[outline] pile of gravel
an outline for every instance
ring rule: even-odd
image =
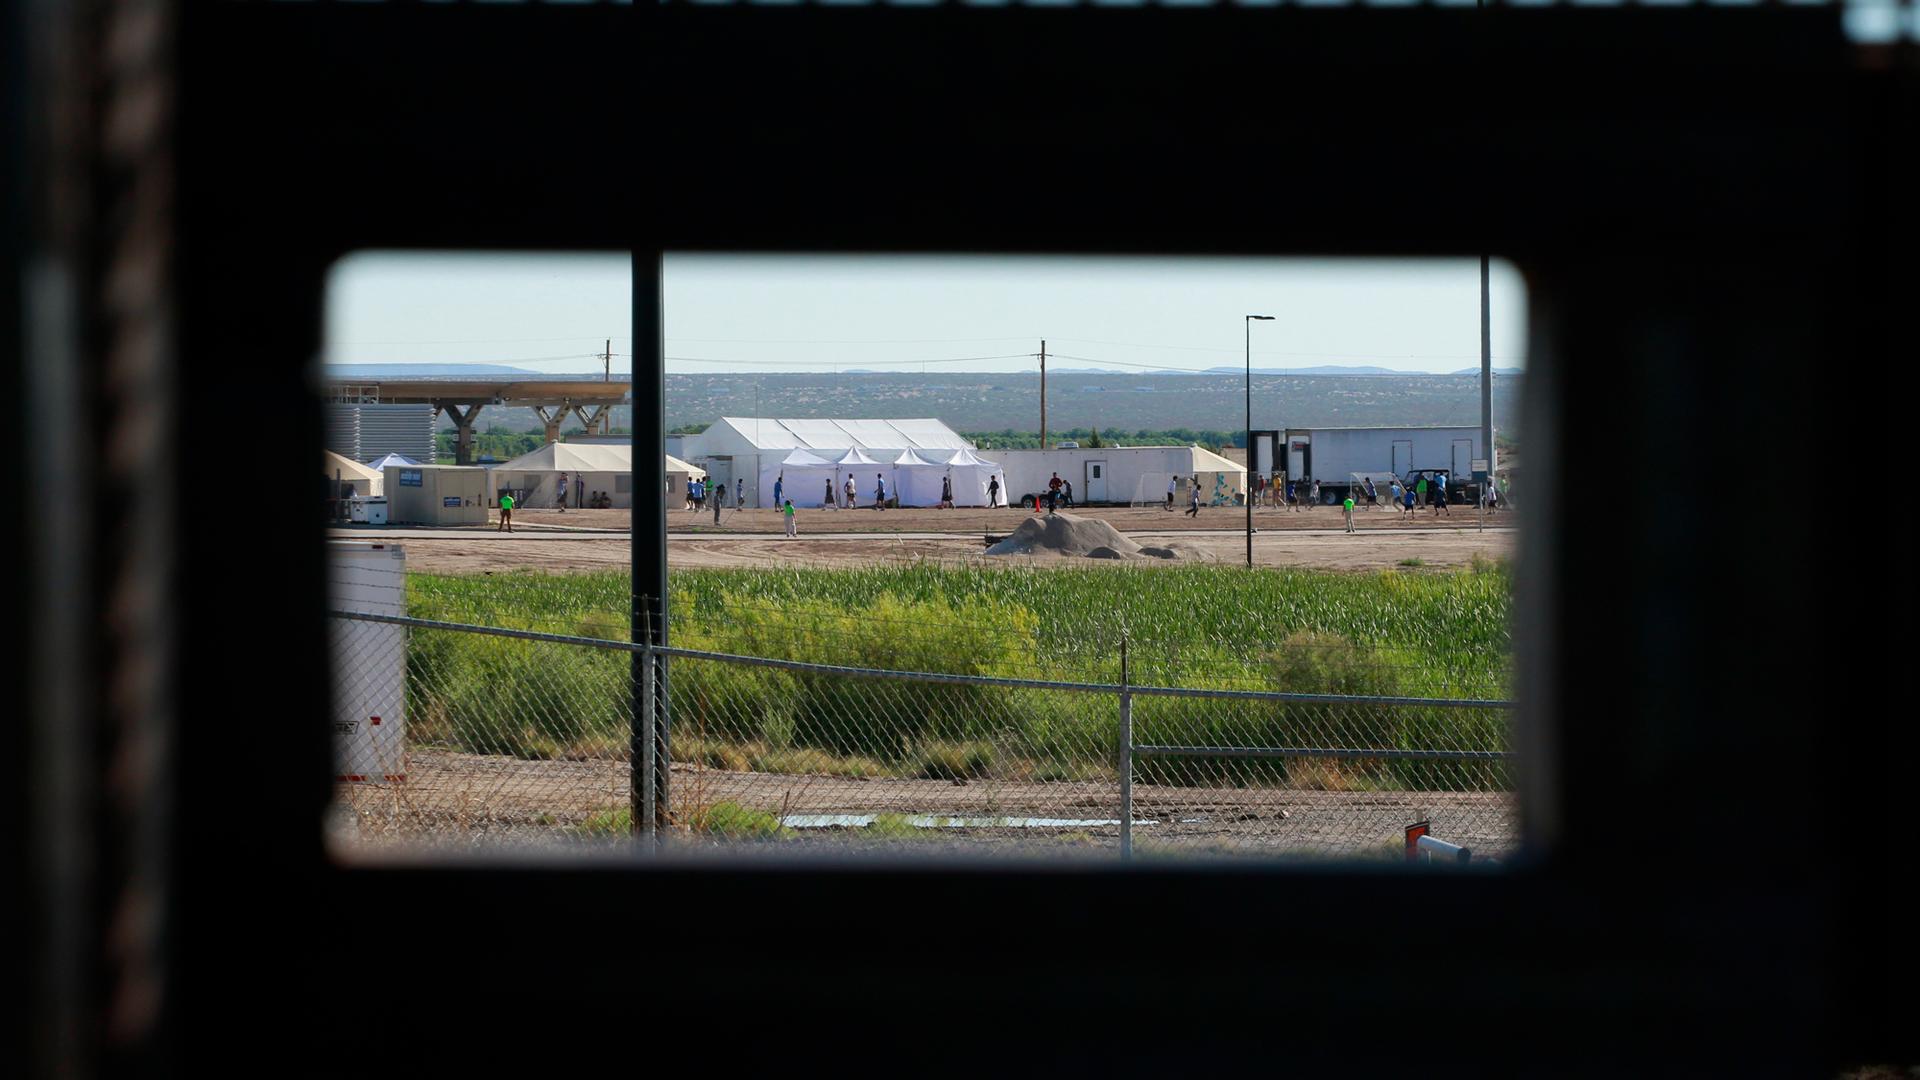
[[[1182,544],[1163,547],[1144,547],[1134,542],[1103,520],[1084,518],[1066,513],[1029,517],[1006,538],[986,549],[988,555],[1061,555],[1113,560],[1139,559],[1145,557],[1164,559],[1198,558],[1198,554]]]

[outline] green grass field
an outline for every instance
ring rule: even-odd
[[[1508,696],[1511,577],[1504,565],[1484,562],[1458,572],[1348,574],[1200,566],[1145,570],[980,568],[916,565],[847,569],[686,570],[671,574],[672,644],[683,648],[860,667],[1098,683],[1119,682],[1123,641],[1129,682],[1148,685],[1391,696],[1497,698]],[[1111,768],[1119,715],[1114,695],[825,676],[691,658],[670,661],[676,757],[724,768],[941,778],[992,774],[1037,779],[1085,779]],[[626,745],[629,659],[623,652],[416,629],[408,661],[416,734],[457,748],[540,757],[616,754]],[[1221,744],[1505,749],[1505,713],[1496,710],[1245,702],[1141,696],[1135,699],[1135,728],[1141,741]],[[628,603],[626,574],[410,575],[408,608],[419,617],[626,641]],[[1323,786],[1453,783],[1489,766],[1400,762],[1356,771],[1308,758],[1287,774]],[[1145,763],[1146,771],[1251,783],[1278,778],[1279,763],[1191,759]]]

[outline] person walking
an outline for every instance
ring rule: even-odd
[[[736,509],[744,507],[744,477],[736,478],[734,497],[734,505]]]
[[[844,486],[844,508],[851,509],[856,508],[857,498],[857,489],[855,479],[849,473]]]
[[[874,509],[883,511],[886,507],[886,488],[884,475],[876,472],[876,481]]]
[[[1417,494],[1415,488],[1409,487],[1404,490],[1403,498],[1406,517],[1411,524],[1417,513],[1416,506]]]
[[[1343,507],[1346,533],[1355,533],[1354,520],[1355,501],[1350,490],[1343,501]]]
[[[838,509],[834,491],[834,487],[832,479],[826,477],[823,498],[823,508]]]
[[[514,499],[510,493],[501,494],[499,501],[500,513],[500,524],[496,531],[513,531],[511,524],[511,517],[514,506]]]
[[[1377,509],[1377,490],[1371,477],[1364,477],[1363,480],[1365,496],[1368,510]]]
[[[1450,517],[1450,509],[1447,496],[1447,475],[1444,471],[1437,474],[1435,487],[1436,495],[1435,501],[1436,513],[1445,513]]]
[[[953,502],[951,476],[947,475],[942,477],[942,493],[939,508],[953,508]]]
[[[1185,514],[1197,519],[1198,511],[1200,507],[1200,497],[1197,476],[1194,476],[1190,488],[1189,508]]]
[[[1295,511],[1299,510],[1296,481],[1288,480],[1285,485],[1284,500],[1286,508],[1290,511]]]
[[[782,505],[782,509],[785,519],[785,536],[790,539],[797,536],[795,508],[791,500],[786,500]]]
[[[568,490],[568,475],[564,472],[560,472],[558,478],[558,502],[559,512],[564,513],[566,509]]]
[[[1070,482],[1063,482],[1063,500],[1064,504],[1071,507],[1075,505],[1072,486]]]
[[[1317,479],[1312,481],[1311,490],[1311,501],[1309,506],[1315,506],[1320,505],[1322,501],[1321,482]]]
[[[998,476],[994,475],[990,479],[988,487],[988,508],[994,508],[999,505],[998,500],[1000,489],[1000,482]]]
[[[784,505],[783,491],[784,487],[784,478],[783,474],[777,475],[775,484],[773,490],[773,495],[775,506],[780,507]]]
[[[1172,512],[1174,509],[1177,484],[1177,477],[1170,475],[1166,495],[1166,504],[1165,508],[1167,512]]]

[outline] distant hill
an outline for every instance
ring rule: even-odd
[[[1510,367],[1506,368],[1495,367],[1491,370],[1495,376],[1519,376],[1524,374],[1524,369]],[[1457,376],[1462,375],[1478,376],[1480,369],[1476,367],[1457,371],[1450,373]]]
[[[1038,430],[1039,394],[1038,372],[941,372],[937,384],[916,373],[667,374],[667,427],[710,423],[722,415],[744,416],[759,415],[792,418],[938,418],[960,431]],[[1291,370],[1279,375],[1256,371],[1252,389],[1254,427],[1408,425],[1471,425],[1479,423],[1479,380],[1448,374],[1359,373],[1339,368],[1334,375]],[[1243,368],[1218,372],[1048,371],[1049,428],[1238,430],[1245,424],[1246,390]],[[1496,374],[1493,389],[1494,423],[1505,431],[1517,422],[1520,378]]]

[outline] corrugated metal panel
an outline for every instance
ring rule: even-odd
[[[435,414],[433,406],[425,404],[405,404],[401,405],[366,405],[350,406],[359,412],[359,445],[356,460],[371,461],[393,452],[417,461],[428,462],[435,460],[436,451],[433,427]]]

